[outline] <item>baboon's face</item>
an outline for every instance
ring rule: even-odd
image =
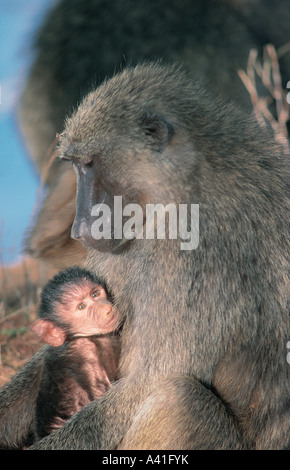
[[[125,236],[122,228],[135,211],[137,204],[138,220],[135,230],[141,230],[145,223],[145,204],[149,202],[166,204],[174,201],[170,193],[175,184],[169,182],[174,173],[164,157],[169,142],[173,134],[173,129],[164,118],[140,109],[140,114],[136,113],[136,120],[128,119],[127,124],[124,119],[121,124],[112,116],[104,116],[99,111],[99,122],[95,120],[95,128],[88,134],[86,128],[86,117],[81,123],[77,132],[71,133],[71,129],[63,135],[62,151],[63,157],[72,160],[77,176],[77,190],[76,213],[71,234],[72,238],[77,239],[87,248],[92,248],[102,251],[115,251],[127,247],[133,240]],[[165,192],[164,179],[168,181]],[[108,122],[104,127],[104,120]],[[75,119],[82,118],[77,115]],[[99,110],[94,110],[97,115]]]
[[[130,240],[123,237],[122,228],[137,206],[139,229],[145,224],[145,204],[153,198],[160,203],[160,188],[162,184],[162,175],[159,166],[153,163],[155,158],[154,151],[146,146],[146,137],[160,141],[160,136],[149,136],[149,132],[157,133],[160,126],[161,132],[167,133],[166,125],[157,118],[153,121],[150,115],[150,131],[146,131],[145,140],[138,143],[127,141],[126,134],[120,135],[118,143],[105,151],[97,151],[97,145],[92,145],[92,151],[86,154],[76,151],[70,155],[77,175],[77,191],[76,214],[72,229],[72,237],[81,241],[86,248],[92,247],[102,251],[108,251],[127,246]]]
[[[86,97],[74,115],[68,120],[61,142],[61,155],[73,162],[77,177],[77,191],[76,214],[72,230],[72,237],[79,240],[87,248],[92,248],[102,251],[115,251],[128,246],[146,224],[146,215],[145,204],[186,204],[192,180],[192,164],[195,158],[187,123],[191,127],[191,121],[185,111],[188,107],[191,113],[191,96],[183,102],[184,83],[177,85],[175,73],[164,74],[163,69],[148,66],[126,70],[104,84]],[[134,210],[138,211],[134,238],[124,237],[125,225]]]

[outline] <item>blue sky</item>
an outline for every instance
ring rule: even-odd
[[[0,114],[0,263],[12,263],[18,261],[21,255],[23,236],[31,221],[31,215],[36,204],[37,192],[40,183],[37,174],[25,148],[23,139],[18,128],[16,115],[17,111],[17,105],[29,65],[33,58],[30,47],[33,34],[43,17],[48,7],[52,5],[53,0],[1,0],[0,7],[0,79],[1,91]]]

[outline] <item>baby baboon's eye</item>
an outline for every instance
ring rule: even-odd
[[[78,309],[81,310],[85,309],[86,305],[84,302],[82,302],[78,305]]]
[[[101,293],[100,290],[101,289],[95,289],[92,293],[92,297],[94,298],[99,297]]]

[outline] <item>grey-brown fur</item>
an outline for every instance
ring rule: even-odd
[[[237,73],[238,69],[246,69],[250,49],[255,48],[260,52],[263,45],[270,43],[277,47],[283,46],[290,40],[289,29],[289,10],[287,0],[276,1],[264,0],[239,2],[230,0],[173,0],[169,2],[164,0],[113,0],[106,2],[99,0],[87,0],[83,3],[76,0],[59,0],[48,14],[36,37],[35,44],[36,57],[30,72],[21,103],[21,121],[31,153],[40,169],[47,163],[47,152],[57,133],[62,132],[65,115],[78,105],[83,96],[105,78],[110,77],[124,65],[135,65],[141,60],[155,60],[161,58],[168,62],[182,64],[190,73],[192,77],[206,84],[214,93],[227,99],[236,99],[244,109],[252,110],[249,96]],[[289,79],[290,69],[289,53],[281,58],[284,87]]]
[[[69,237],[71,225],[74,217],[75,181],[73,170],[65,163],[56,159],[47,174],[47,164],[56,143],[56,134],[63,131],[65,116],[75,108],[85,94],[126,65],[135,65],[141,60],[163,59],[167,62],[182,64],[194,79],[199,80],[215,94],[227,101],[233,100],[250,114],[252,108],[249,95],[238,75],[238,69],[246,70],[248,57],[251,49],[256,48],[261,54],[263,45],[271,43],[278,48],[290,41],[288,0],[271,1],[267,0],[246,0],[242,2],[233,0],[145,0],[111,0],[107,2],[100,0],[59,0],[48,15],[37,36],[35,43],[35,58],[24,91],[20,108],[20,121],[30,151],[39,171],[44,172],[48,186],[48,194],[26,242],[27,252],[39,260],[60,268],[82,263],[85,253],[81,246]],[[279,58],[284,90],[290,75],[290,53]],[[263,93],[259,79],[256,80],[259,93]]]
[[[126,202],[200,204],[200,239],[198,249],[191,251],[180,251],[180,240],[133,240],[122,247],[116,242],[96,241],[83,237],[88,253],[87,265],[105,280],[125,321],[122,339],[121,380],[99,400],[85,407],[60,430],[40,441],[36,448],[54,449],[284,449],[289,447],[289,367],[286,360],[289,331],[289,189],[285,182],[285,159],[279,146],[233,106],[223,105],[175,68],[146,64],[125,71],[107,82],[87,97],[67,123],[60,150],[62,155],[73,160],[80,169],[85,163],[94,162],[87,170],[87,191],[78,193],[74,237],[80,237],[79,221],[91,222],[87,215],[98,194],[104,190],[108,202],[115,195],[123,195]],[[8,426],[9,406],[1,409],[0,442],[8,441],[3,430]],[[9,395],[9,384],[0,395],[0,406]],[[156,133],[145,127],[154,116]],[[24,399],[19,414],[28,415]],[[39,355],[30,362],[39,366],[42,359]],[[37,385],[37,377],[25,389]]]

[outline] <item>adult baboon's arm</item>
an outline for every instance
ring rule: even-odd
[[[6,449],[21,448],[25,445],[29,444],[33,439],[33,426],[35,406],[38,394],[40,383],[42,377],[43,363],[46,347],[44,347],[32,357],[32,358],[0,391],[0,448]]]

